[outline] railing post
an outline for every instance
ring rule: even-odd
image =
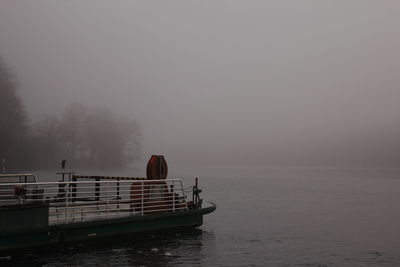
[[[174,183],[176,181],[172,181],[171,194],[172,192],[172,204],[173,202],[172,207],[172,211],[175,212],[175,198]]]
[[[64,199],[65,203],[65,223],[67,223],[68,219],[68,207],[69,203],[68,205],[69,199],[69,183],[66,183],[65,186],[65,201]]]
[[[142,185],[141,188],[141,215],[144,215],[144,183],[142,180],[141,185]]]
[[[106,190],[106,217],[108,221],[109,218],[109,183],[107,183]]]
[[[95,201],[99,201],[100,199],[100,177],[96,177],[95,180],[96,181],[95,186]]]
[[[117,180],[117,208],[119,211],[119,200],[121,199],[120,196],[120,188],[119,177]]]
[[[185,206],[185,210],[188,210],[187,198],[185,194],[184,188],[182,182],[183,181],[179,181],[180,186],[182,194],[183,200],[185,204],[184,204]]]
[[[199,204],[200,200],[199,196],[198,183],[198,179],[196,176],[195,181],[195,185],[193,193],[194,203],[196,207],[197,208]]]
[[[76,179],[75,175],[72,176],[72,180],[74,183],[72,185],[72,202],[75,202],[77,197],[77,183],[76,185],[77,177]]]

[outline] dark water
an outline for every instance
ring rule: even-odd
[[[200,180],[204,198],[217,203],[217,211],[205,217],[205,223],[200,229],[182,233],[157,234],[147,235],[138,239],[111,240],[94,245],[80,244],[55,250],[33,251],[20,255],[9,255],[0,259],[0,266],[172,266],[400,266],[400,170],[384,169],[270,168],[252,170],[215,168],[205,170]],[[187,186],[192,183],[192,179],[184,179]]]

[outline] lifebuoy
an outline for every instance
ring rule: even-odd
[[[152,155],[148,162],[146,170],[147,179],[153,179],[151,180],[162,179],[166,179],[167,177],[168,172],[168,168],[167,164],[163,155]]]

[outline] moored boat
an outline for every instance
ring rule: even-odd
[[[63,179],[58,182],[37,182],[35,176],[31,174],[6,174],[0,175],[0,251],[10,250],[106,237],[156,231],[197,227],[203,224],[203,215],[213,212],[216,208],[215,204],[202,201],[199,195],[201,191],[196,184],[190,188],[191,199],[188,199],[188,192],[184,189],[181,179],[166,179],[166,165],[162,164],[163,158],[155,156],[149,162],[146,178],[112,176],[84,176],[65,172],[61,173]]]

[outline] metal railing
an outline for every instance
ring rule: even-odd
[[[186,197],[181,180],[175,179],[169,179],[167,180],[134,180],[80,181],[58,182],[28,183],[14,183],[0,184],[0,206],[13,205],[20,205],[32,203],[48,203],[49,209],[49,224],[71,223],[115,218],[133,216],[139,216],[156,213],[165,212],[176,212],[188,209]]]

